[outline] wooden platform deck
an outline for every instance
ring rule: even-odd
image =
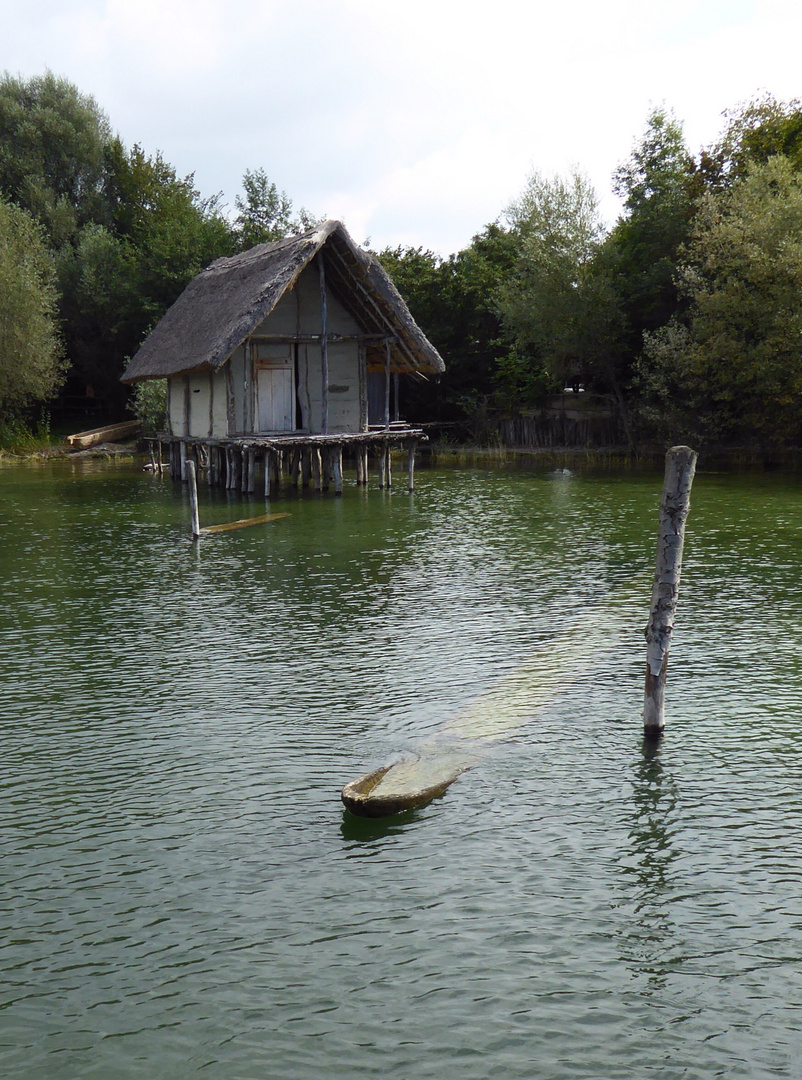
[[[392,452],[405,451],[408,490],[413,492],[415,454],[418,443],[428,441],[424,430],[399,422],[364,432],[313,434],[298,432],[238,435],[226,438],[183,436],[161,433],[151,444],[152,466],[159,470],[167,468],[174,479],[186,481],[186,461],[190,458],[194,459],[199,476],[204,476],[209,485],[249,493],[263,489],[266,498],[283,483],[323,491],[333,488],[336,495],[341,495],[343,488],[343,463],[345,458],[354,459],[357,484],[368,484],[371,457],[374,461],[380,488],[392,488]]]

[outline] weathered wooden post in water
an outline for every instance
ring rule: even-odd
[[[193,539],[197,540],[200,534],[196,470],[195,460],[189,456],[186,461],[186,471],[189,494],[192,524]]]
[[[664,484],[660,503],[657,557],[649,622],[645,631],[647,643],[647,657],[643,716],[645,737],[654,739],[659,737],[664,727],[664,699],[667,667],[680,581],[685,524],[690,508],[690,494],[696,467],[697,455],[690,447],[676,445],[667,452]]]

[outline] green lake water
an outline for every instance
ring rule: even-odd
[[[784,473],[696,475],[667,695],[667,733],[657,753],[644,750],[640,716],[647,618],[661,475],[497,466],[419,470],[415,495],[347,487],[344,496],[286,493],[269,503],[284,519],[190,542],[186,491],[131,464],[60,462],[0,466],[0,1076],[5,1080],[314,1080],[376,1077],[421,1080],[802,1077],[802,589],[802,481]],[[338,800],[341,785],[400,753],[469,746],[478,763],[425,809],[377,823],[351,818]],[[200,486],[201,523],[219,523],[266,512],[264,504]]]

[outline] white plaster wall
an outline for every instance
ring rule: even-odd
[[[234,411],[234,430],[228,434],[240,434],[245,432],[245,418],[246,414],[245,405],[244,372],[244,348],[240,347],[232,354],[229,362],[231,378],[231,388],[233,393]],[[251,380],[249,376],[248,385],[248,392],[251,392]]]
[[[169,431],[176,436],[182,436],[187,434],[184,398],[184,384],[182,376],[178,376],[168,379],[168,393],[167,402]]]
[[[209,377],[206,371],[189,375],[189,404],[190,410],[188,435],[195,437],[205,437],[209,436],[210,420],[210,394]]]
[[[224,365],[222,370],[215,373],[213,377],[213,388],[212,392],[213,398],[213,436],[217,438],[225,437],[228,433],[227,408],[227,383]]]

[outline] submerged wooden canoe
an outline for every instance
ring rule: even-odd
[[[423,806],[442,794],[460,775],[474,764],[474,760],[466,760],[464,756],[446,755],[441,757],[397,761],[374,770],[345,785],[341,793],[342,802],[349,811],[358,816],[375,818],[397,814]]]

